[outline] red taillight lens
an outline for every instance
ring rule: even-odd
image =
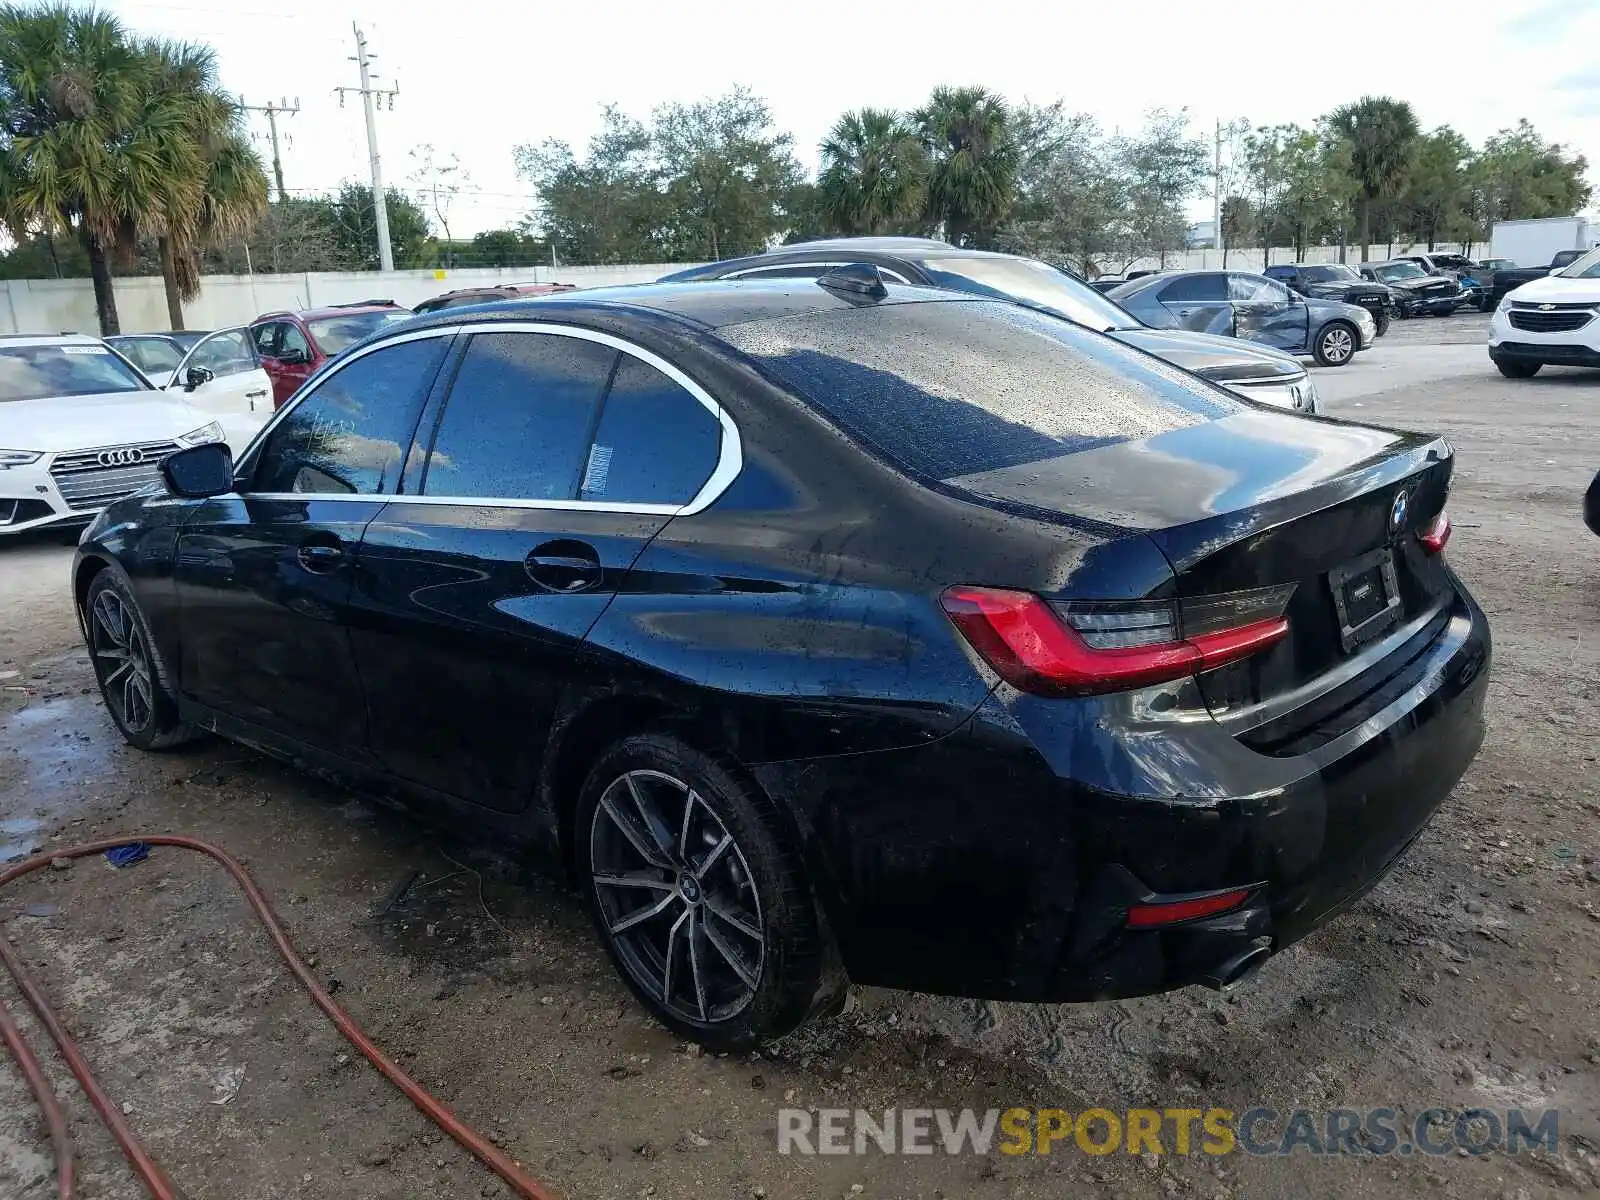
[[[1249,895],[1249,889],[1243,888],[1167,902],[1129,906],[1126,924],[1132,928],[1150,928],[1174,924],[1226,912],[1241,905]]]
[[[1432,555],[1440,553],[1445,547],[1453,530],[1450,519],[1446,510],[1442,510],[1417,536],[1427,554]]]
[[[1049,602],[1029,592],[957,585],[942,595],[943,609],[970,644],[1004,680],[1020,690],[1045,695],[1084,695],[1132,689],[1181,678],[1248,656],[1281,639],[1288,631],[1287,619],[1276,614],[1224,629],[1212,629],[1187,638],[1179,637],[1177,607],[1141,601],[1126,605],[1127,621],[1115,622],[1116,604],[1090,605],[1075,618],[1085,623],[1085,633],[1072,627],[1073,611],[1064,619]],[[1279,615],[1291,589],[1272,589]]]

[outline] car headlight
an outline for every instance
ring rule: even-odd
[[[223,441],[225,434],[219,423],[214,421],[202,427],[180,436],[179,441],[189,446],[195,446]]]
[[[1496,313],[1506,313],[1510,311],[1512,304],[1509,294],[1503,296],[1496,308]]]
[[[42,456],[42,452],[0,449],[0,470],[30,465],[38,461]]]
[[[1375,333],[1375,323],[1374,319],[1370,313],[1363,309],[1357,318],[1357,323],[1364,333]]]

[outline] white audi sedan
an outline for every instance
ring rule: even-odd
[[[225,431],[213,415],[174,392],[157,390],[136,368],[98,339],[79,335],[4,335],[0,337],[0,536],[55,524],[84,523],[109,504],[157,480],[157,464],[167,454],[184,447],[225,440]]]

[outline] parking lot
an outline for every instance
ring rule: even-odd
[[[1314,372],[1331,416],[1447,433],[1457,449],[1449,556],[1490,614],[1496,640],[1488,741],[1465,781],[1389,877],[1357,905],[1227,996],[1203,990],[1081,1006],[1005,1005],[858,989],[846,1011],[750,1058],[702,1055],[647,1020],[609,967],[573,898],[478,844],[457,840],[226,743],[152,756],[125,749],[100,707],[65,590],[70,541],[38,536],[0,546],[0,857],[123,832],[182,832],[214,841],[246,860],[323,980],[406,1069],[571,1200],[631,1197],[1479,1196],[1519,1200],[1584,1193],[1600,1186],[1600,665],[1600,542],[1581,525],[1578,503],[1600,462],[1600,374],[1551,369],[1524,383],[1500,378],[1484,355],[1487,316],[1403,321],[1349,368]],[[0,895],[0,922],[59,1002],[101,1078],[167,1171],[194,1197],[466,1197],[507,1193],[359,1059],[291,981],[226,878],[210,864],[160,850],[121,872],[94,858],[35,876]],[[1321,1108],[1560,1109],[1558,1153],[1367,1157],[1089,1156],[1062,1142],[1051,1155],[780,1157],[775,1136],[779,1108],[1252,1108]],[[0,1068],[0,1197],[54,1195],[47,1142],[19,1077]],[[51,1065],[82,1153],[83,1197],[142,1195],[65,1073]]]

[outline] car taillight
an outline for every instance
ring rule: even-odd
[[[1417,535],[1427,555],[1436,555],[1444,549],[1450,537],[1452,530],[1450,518],[1445,510],[1441,510],[1439,514]]]
[[[1167,601],[1052,603],[1028,591],[960,585],[945,590],[941,600],[945,612],[974,649],[1004,680],[1020,690],[1043,695],[1085,695],[1132,689],[1182,678],[1247,657],[1283,639],[1289,628],[1283,613],[1294,590],[1294,584],[1231,594]]]

